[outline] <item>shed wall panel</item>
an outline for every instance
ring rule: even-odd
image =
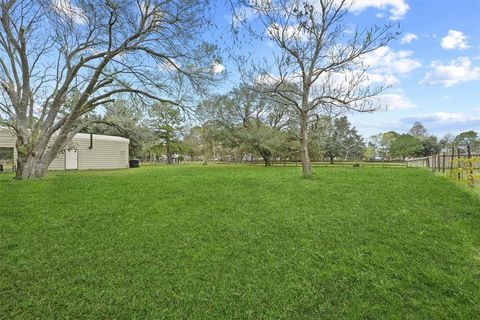
[[[52,162],[49,167],[49,170],[65,170],[65,153],[63,150],[62,152],[57,155],[57,156]]]
[[[4,129],[0,128],[0,147],[11,148],[15,149],[14,150],[13,154],[14,160],[13,158],[14,164],[16,164],[17,157],[16,142],[16,138],[14,134],[9,130]]]
[[[85,134],[78,134],[67,147],[78,149],[78,170],[99,169],[105,169],[128,168],[129,152],[129,140],[117,137],[110,137],[93,135],[93,142],[91,150],[89,135]],[[14,155],[16,159],[15,143],[16,137],[10,131],[0,128],[0,147],[14,147]],[[49,170],[65,170],[65,152],[61,152],[53,161],[49,167]]]
[[[129,142],[117,141],[105,141],[97,139],[96,140],[94,135],[92,148],[90,150],[90,140],[82,139],[78,139],[73,141],[78,148],[79,152],[78,154],[79,170],[98,169],[128,168],[128,162],[129,158],[128,151]]]
[[[0,129],[0,147],[4,147],[9,148],[11,147],[14,148],[16,143],[16,139],[14,134],[8,130]]]

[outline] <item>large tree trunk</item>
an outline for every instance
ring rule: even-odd
[[[49,165],[50,164],[46,162],[38,159],[31,155],[27,157],[18,157],[17,162],[16,174],[15,178],[19,180],[23,180],[38,179],[42,178],[46,175]]]
[[[268,156],[266,157],[264,157],[265,166],[272,166],[272,158]]]
[[[72,130],[62,130],[53,138],[53,143],[49,143],[52,135],[45,132],[37,136],[37,138],[34,143],[30,142],[34,139],[29,135],[28,130],[23,130],[21,134],[17,134],[16,148],[18,153],[17,158],[16,179],[22,180],[37,179],[43,178],[47,174],[48,168],[57,155],[62,151],[69,140],[68,132]]]
[[[31,149],[29,151],[25,152],[29,146],[24,144],[24,141],[27,141],[25,137],[17,137],[17,142],[16,146],[18,151],[17,160],[16,175],[15,179],[22,180],[38,179],[43,178],[46,174],[49,166],[51,162],[52,157],[46,154],[47,143],[41,143],[45,140],[40,139],[34,147],[30,146]]]
[[[265,166],[272,166],[272,153],[267,149],[260,148],[259,152],[263,159],[265,164]]]
[[[271,155],[262,155],[262,156],[264,160],[265,166],[272,166],[272,159]]]
[[[330,164],[334,164],[334,157],[333,156],[329,156],[329,160]]]
[[[302,115],[300,118],[300,135],[301,151],[302,171],[303,177],[307,177],[307,178],[312,176],[311,167],[311,163],[309,155],[308,146],[308,138],[307,121],[308,119],[306,115]]]
[[[44,177],[51,162],[46,160],[49,159],[45,157],[45,153],[47,146],[48,139],[43,136],[38,137],[38,138],[33,145],[29,142],[33,140],[29,134],[29,130],[22,126],[22,130],[17,134],[16,141],[17,157],[16,174],[15,179],[22,180],[39,179]]]
[[[166,142],[167,164],[171,164],[173,163],[173,159],[170,146],[170,142],[168,139]]]

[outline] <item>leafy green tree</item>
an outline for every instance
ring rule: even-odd
[[[270,166],[274,157],[280,155],[285,146],[287,139],[287,133],[267,125],[261,121],[257,120],[250,120],[244,128],[240,129],[237,133],[239,138],[245,146],[248,151],[260,154],[264,161],[266,166]]]
[[[420,140],[422,145],[422,150],[417,155],[424,156],[429,156],[437,154],[441,151],[441,147],[438,142],[438,138],[433,135],[428,135],[426,129],[421,122],[415,122],[409,131],[410,135]]]
[[[382,133],[370,137],[369,145],[371,145],[375,150],[376,154],[383,159],[391,159],[392,156],[390,150],[391,145],[399,135],[396,131],[390,131],[388,132]]]
[[[350,122],[348,121],[347,117],[342,117],[335,120],[335,127],[337,132],[339,136],[340,148],[341,155],[344,160],[353,159],[357,159],[362,157],[365,146],[363,138],[358,132],[356,128],[351,126]]]
[[[422,147],[421,156],[429,156],[437,154],[441,151],[442,147],[441,146],[438,142],[438,138],[437,137],[433,135],[428,135],[430,136],[424,136],[421,140]]]
[[[156,142],[152,149],[156,153],[162,153],[166,155],[168,164],[173,164],[173,154],[180,152],[181,143],[180,140],[180,135],[182,128],[182,117],[180,112],[177,108],[167,104],[158,104],[150,110],[148,122],[150,127],[154,131],[154,135]]]
[[[194,126],[196,127],[191,128],[188,133],[184,136],[183,143],[183,152],[190,157],[191,160],[195,160],[195,158],[204,155],[203,149],[204,145],[202,139],[202,127],[198,126]]]
[[[364,150],[363,156],[366,160],[370,160],[375,158],[376,154],[375,148],[369,143],[365,149]]]
[[[476,152],[479,151],[480,145],[480,139],[478,133],[474,131],[465,131],[467,132],[463,132],[456,136],[454,140],[454,144],[457,146],[465,149],[467,146],[467,144],[470,145],[472,152]]]
[[[234,89],[224,95],[219,95],[205,101],[201,105],[198,110],[199,114],[205,119],[216,122],[216,125],[222,127],[215,130],[216,138],[219,145],[238,151],[259,154],[263,159],[266,166],[271,165],[274,158],[280,155],[286,144],[288,135],[282,130],[286,123],[287,119],[285,111],[272,101],[261,95],[250,88],[244,86]]]
[[[230,133],[229,129],[225,127],[223,123],[217,120],[208,120],[203,123],[201,127],[199,136],[201,143],[201,149],[203,157],[204,164],[207,164],[208,160],[211,159],[217,160],[220,156],[223,159],[225,155],[226,155],[232,152],[236,154],[235,149],[239,147],[235,137]]]
[[[409,134],[402,134],[397,136],[390,146],[390,152],[392,156],[397,158],[399,157],[403,158],[417,156],[421,154],[423,147],[420,139],[416,138]]]
[[[364,147],[365,147],[363,139],[357,132],[356,128],[352,127],[347,117],[343,116],[343,117],[332,119],[328,117],[324,117],[319,121],[320,125],[316,131],[316,137],[319,141],[320,147],[323,152],[323,155],[329,158],[331,164],[336,157],[340,157],[344,160],[362,157]]]

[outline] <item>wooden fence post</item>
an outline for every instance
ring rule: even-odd
[[[455,153],[455,147],[452,146],[452,153],[451,158],[450,169],[452,172],[453,168],[453,164]]]
[[[457,147],[457,154],[458,168],[458,172],[457,174],[458,180],[461,180],[461,167],[460,156],[461,158],[460,152],[460,148]]]
[[[440,154],[438,154],[437,157],[437,171],[440,172],[441,168]]]
[[[445,160],[446,156],[446,152],[444,150],[442,157],[443,155],[442,168],[442,172],[445,173],[445,164],[446,158]]]
[[[469,186],[473,188],[475,183],[474,178],[473,166],[473,162],[471,160],[471,148],[469,143],[467,143],[467,167],[468,165],[467,174],[468,182]]]

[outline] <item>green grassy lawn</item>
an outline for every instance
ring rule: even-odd
[[[50,173],[46,180],[28,182],[14,181],[11,174],[0,174],[0,318],[67,318],[278,319],[478,319],[480,312],[480,202],[477,196],[426,170],[398,168],[346,168],[334,167],[314,168],[314,179],[301,179],[298,167],[225,166],[153,166],[130,170]]]

